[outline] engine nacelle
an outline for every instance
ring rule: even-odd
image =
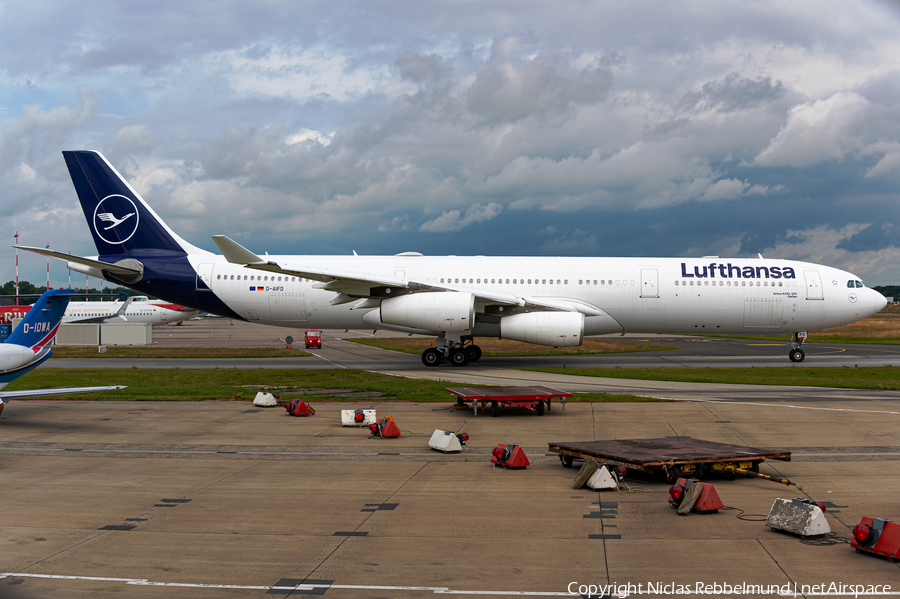
[[[578,312],[531,312],[504,317],[500,319],[500,333],[502,338],[515,340],[535,344],[559,347],[570,347],[583,345],[585,315]]]
[[[0,372],[5,372],[26,366],[35,360],[36,353],[30,348],[13,344],[0,344]]]
[[[381,300],[380,316],[382,323],[414,328],[448,332],[462,332],[470,330],[474,326],[475,316],[475,299],[473,294],[460,292],[438,292],[434,293],[415,293]]]

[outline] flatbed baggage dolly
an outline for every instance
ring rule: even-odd
[[[700,480],[707,473],[716,472],[731,481],[739,474],[751,477],[763,478],[784,484],[792,484],[788,480],[759,474],[759,464],[767,459],[791,461],[791,452],[782,450],[755,448],[708,441],[686,437],[667,437],[663,438],[627,440],[603,440],[584,442],[549,443],[549,451],[559,454],[563,467],[571,468],[575,459],[593,458],[600,464],[612,466],[625,466],[629,471],[633,470],[662,475],[668,483],[672,483],[680,477],[688,476]]]
[[[544,415],[546,401],[546,410],[550,411],[553,398],[560,398],[564,413],[566,398],[571,397],[571,393],[543,386],[526,387],[522,386],[502,386],[498,387],[461,387],[445,388],[449,392],[457,397],[457,405],[462,406],[470,402],[476,415],[478,411],[477,408],[480,401],[482,414],[486,411],[486,406],[490,402],[490,412],[493,417],[498,417],[500,409],[523,408],[535,412],[540,416]]]

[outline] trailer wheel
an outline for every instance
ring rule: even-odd
[[[760,463],[761,462],[755,461],[757,462],[752,462],[752,464],[750,470],[755,473],[759,473]]]
[[[670,484],[674,484],[681,476],[681,468],[678,466],[670,466],[672,467],[662,469],[663,475],[666,482]]]
[[[560,454],[560,459],[563,467],[567,468],[571,468],[574,462],[574,458],[568,455]]]
[[[494,401],[492,401],[490,411],[491,409],[491,417],[495,417],[499,416],[499,407],[498,402]]]
[[[703,480],[706,473],[704,468],[702,464],[695,464],[695,471],[694,478],[701,481]]]
[[[722,476],[725,480],[731,481],[735,480],[737,477],[737,473],[733,471],[723,471],[722,474],[721,472]],[[734,466],[734,464],[727,464],[730,466]]]
[[[541,399],[536,406],[536,412],[538,416],[540,416],[544,415],[545,409],[544,403]]]

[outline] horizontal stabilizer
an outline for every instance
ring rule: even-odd
[[[52,257],[94,268],[107,271],[116,275],[135,276],[142,274],[140,269],[111,264],[94,259],[76,256],[70,254],[42,248],[18,245],[13,245],[12,247],[43,255]]]

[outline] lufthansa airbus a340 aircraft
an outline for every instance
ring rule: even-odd
[[[181,305],[235,319],[293,328],[374,328],[436,336],[435,347],[423,351],[422,360],[429,367],[448,361],[457,367],[479,359],[482,351],[472,342],[476,336],[497,337],[556,347],[581,346],[584,336],[619,333],[717,334],[794,334],[789,358],[797,363],[805,358],[801,346],[809,331],[844,325],[877,313],[887,301],[852,273],[812,263],[774,259],[678,258],[427,257],[411,251],[391,256],[259,256],[224,236],[212,237],[223,255],[217,255],[191,245],[169,228],[98,151],[65,151],[64,156],[99,255],[94,257],[77,257],[44,248],[16,247],[66,260],[71,270],[102,278]]]

